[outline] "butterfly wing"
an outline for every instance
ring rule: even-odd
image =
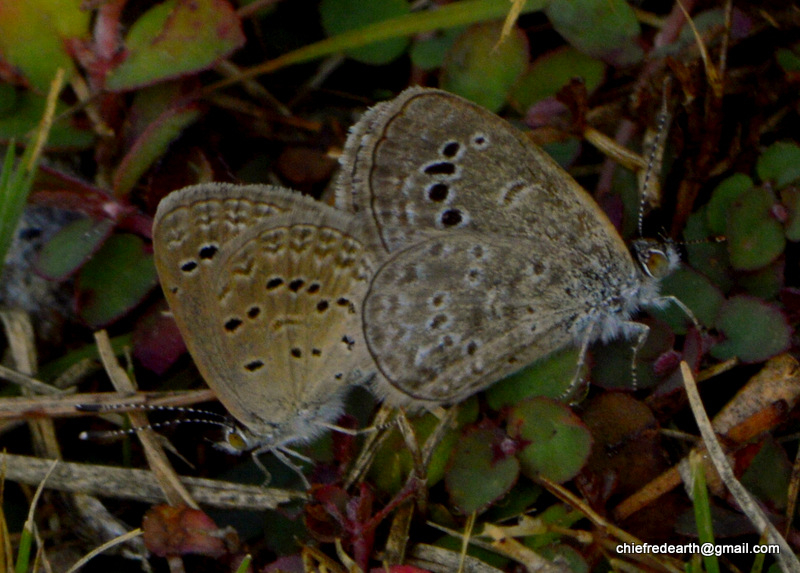
[[[201,208],[191,194],[190,201],[176,200],[157,216],[154,237],[157,265],[174,315],[199,370],[231,414],[268,444],[309,438],[322,429],[318,421],[331,421],[339,412],[344,391],[361,378],[362,369],[371,362],[362,337],[360,311],[373,265],[351,217],[296,193],[274,188],[258,196],[259,205],[280,205],[259,219],[245,222],[239,215],[252,198],[247,188],[233,188],[233,195],[203,197]],[[211,258],[207,257],[210,244],[218,249]],[[184,232],[176,233],[172,228],[180,222]]]
[[[352,130],[344,152],[337,191],[337,204],[340,208],[365,214],[372,233],[386,250],[394,252],[437,232],[461,230],[536,238],[543,234],[557,241],[568,235],[584,249],[594,249],[599,237],[602,243],[614,243],[614,248],[627,253],[626,247],[603,212],[582,188],[544,152],[508,123],[489,111],[462,98],[440,90],[410,88],[391,101],[380,104],[369,110]]]
[[[201,299],[207,295],[207,287],[219,271],[220,252],[231,241],[246,230],[275,215],[286,211],[295,200],[291,191],[277,187],[261,185],[240,186],[221,183],[211,183],[192,186],[171,193],[159,203],[153,226],[153,240],[155,263],[164,292],[174,312],[180,327],[187,313],[184,309],[199,308]]]
[[[545,240],[535,243],[498,235],[467,233],[443,233],[393,254],[380,268],[373,279],[364,307],[364,329],[368,347],[381,373],[396,389],[413,398],[440,403],[460,401],[531,362],[582,338],[601,299],[622,286],[604,284],[603,272],[632,275],[624,257],[614,257],[614,253],[592,253],[596,268],[589,263],[577,264]]]

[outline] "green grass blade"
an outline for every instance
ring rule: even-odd
[[[53,120],[57,98],[63,84],[64,72],[59,70],[52,82],[44,113],[32,143],[28,145],[16,167],[13,167],[14,151],[13,142],[7,151],[3,166],[3,171],[0,175],[0,263],[4,262],[13,239],[14,234],[28,198],[37,169],[42,149],[47,139]]]
[[[504,0],[467,0],[446,5],[437,9],[413,13],[380,22],[305,46],[247,70],[241,75],[223,80],[207,87],[204,91],[210,93],[223,87],[257,76],[273,72],[284,67],[301,63],[344,52],[379,41],[401,37],[405,37],[436,30],[468,25],[479,22],[504,18],[510,10],[510,4]],[[541,10],[547,4],[546,0],[528,0],[522,9],[522,14]]]
[[[706,483],[705,466],[701,455],[692,455],[690,459],[693,481],[693,505],[698,535],[698,541],[701,545],[707,543],[714,545],[714,537],[710,502]],[[719,565],[717,557],[712,554],[703,556],[703,562],[707,573],[719,573]]]

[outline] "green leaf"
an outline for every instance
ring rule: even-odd
[[[452,452],[450,466],[445,476],[445,483],[453,504],[460,513],[465,514],[482,511],[509,491],[516,481],[519,473],[519,463],[515,457],[503,454],[503,441],[509,439],[498,428],[482,425],[465,430]]]
[[[336,36],[343,33],[363,28],[371,24],[388,20],[410,14],[410,9],[406,0],[383,0],[379,1],[369,0],[322,0],[319,7],[322,24],[328,36]],[[368,44],[346,52],[348,56],[363,63],[377,65],[385,64],[395,59],[404,53],[409,43],[407,38],[401,37]]]
[[[738,276],[737,287],[748,294],[764,300],[777,299],[786,282],[785,273],[785,261],[780,258],[770,264],[755,271],[747,273],[742,273]]]
[[[146,11],[132,26],[125,40],[124,60],[107,75],[106,88],[112,91],[124,91],[207,69],[243,45],[245,40],[240,21],[230,5],[223,0],[169,0]]]
[[[491,408],[495,410],[516,404],[525,399],[535,397],[546,397],[557,399],[568,395],[574,380],[579,376],[578,367],[580,348],[569,347],[555,352],[508,376],[488,389],[485,396]],[[585,373],[585,366],[581,373]]]
[[[668,324],[651,317],[646,317],[641,321],[650,327],[644,345],[638,352],[634,364],[634,348],[637,340],[620,338],[604,344],[597,344],[592,347],[593,366],[592,371],[592,383],[605,389],[638,389],[651,387],[659,381],[653,368],[655,362],[659,357],[673,348],[675,334]],[[636,379],[633,379],[633,369],[635,365]]]
[[[711,348],[711,355],[721,360],[725,360],[736,357],[745,362],[761,362],[787,349],[790,344],[792,330],[783,314],[776,308],[758,299],[746,296],[737,296],[728,300],[722,308],[716,323],[717,328],[727,339]]]
[[[713,324],[725,299],[723,293],[706,277],[690,267],[683,266],[661,280],[661,294],[675,296],[690,309],[700,324],[708,326]],[[684,311],[674,304],[669,304],[662,309],[655,309],[652,314],[667,322],[676,333],[685,334],[687,325],[692,322]]]
[[[689,216],[684,233],[685,240],[690,241],[686,246],[689,266],[708,277],[712,283],[718,287],[722,292],[728,292],[734,285],[727,244],[711,241],[710,238],[721,233],[714,233],[707,224],[707,206],[703,206]]]
[[[36,270],[46,277],[57,280],[62,280],[77,270],[93,253],[97,251],[110,234],[114,225],[113,221],[105,219],[99,221],[86,217],[68,224],[61,229],[42,247],[35,265]]]
[[[784,511],[787,503],[786,493],[790,488],[792,465],[787,458],[786,451],[768,434],[751,460],[747,469],[741,477],[742,484],[754,495],[774,508],[779,511]]]
[[[586,427],[566,406],[545,398],[534,398],[519,404],[511,410],[508,422],[509,434],[516,439],[531,442],[518,456],[523,473],[530,477],[543,476],[555,482],[564,482],[575,476],[585,464],[591,451],[592,438]]]
[[[756,167],[759,178],[763,182],[772,182],[778,190],[800,178],[800,146],[792,142],[777,142],[770,146],[759,156]]]
[[[624,66],[638,63],[643,57],[643,51],[637,42],[641,32],[638,20],[631,6],[623,0],[552,0],[545,8],[545,12],[556,30],[560,34],[574,47],[590,56],[600,59],[617,66]]]
[[[705,210],[707,223],[712,233],[720,235],[725,233],[727,229],[727,221],[731,204],[739,198],[744,193],[754,187],[753,181],[746,175],[738,173],[729,177],[720,183],[714,190]]]
[[[109,237],[102,247],[82,268],[77,281],[79,316],[88,324],[93,327],[103,326],[121,317],[142,300],[157,285],[157,277],[151,254],[146,251],[144,241],[135,235],[127,234],[117,234]]]
[[[464,30],[461,28],[454,28],[441,31],[414,41],[409,52],[412,62],[414,66],[426,71],[431,71],[440,68],[443,64],[448,51],[456,40]]]
[[[756,270],[768,265],[783,253],[785,243],[784,231],[781,224],[773,215],[773,208],[776,202],[772,192],[762,187],[755,187],[738,196],[730,205],[726,231],[727,242],[732,266],[739,270]]]
[[[793,187],[789,187],[781,190],[781,201],[787,209],[789,213],[789,217],[785,224],[785,233],[788,240],[795,242],[800,241],[800,189]]]
[[[507,102],[511,88],[528,65],[528,46],[526,36],[517,28],[513,28],[509,36],[500,41],[502,23],[484,23],[475,25],[466,30],[454,43],[447,55],[441,71],[440,86],[444,89],[462,96],[494,112],[499,111]]]
[[[601,61],[586,55],[571,47],[567,46],[538,57],[520,78],[512,92],[512,99],[515,109],[521,113],[525,113],[531,106],[538,102],[556,95],[560,89],[576,77],[582,78],[589,94],[602,82],[606,67]]]
[[[783,70],[788,73],[795,73],[800,72],[800,54],[798,51],[799,46],[796,44],[789,49],[783,48],[776,50],[775,54],[776,60]]]
[[[41,93],[46,93],[57,69],[62,68],[65,72],[65,79],[69,80],[75,71],[73,60],[68,51],[69,46],[79,40],[88,41],[91,10],[81,10],[82,0],[0,0],[0,53],[4,61],[20,70],[33,87]]]

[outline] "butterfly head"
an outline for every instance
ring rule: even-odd
[[[653,239],[638,239],[631,244],[633,251],[643,273],[650,278],[657,280],[663,279],[677,269],[681,261],[679,252],[675,244],[668,240],[664,241],[660,241]]]
[[[276,435],[269,435],[255,434],[242,425],[231,420],[223,428],[223,436],[221,440],[214,442],[214,446],[218,449],[227,453],[237,455],[259,448],[272,445],[276,442]]]

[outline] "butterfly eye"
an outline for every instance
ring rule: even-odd
[[[659,241],[651,239],[638,239],[632,243],[632,249],[635,254],[641,268],[644,273],[648,276],[655,279],[662,279],[671,273],[679,265],[680,257],[674,244],[668,240],[664,241]]]
[[[251,447],[251,445],[245,435],[237,428],[230,428],[225,434],[222,442],[216,444],[218,448],[229,453],[238,454],[247,450]]]
[[[656,249],[650,249],[640,254],[639,258],[642,268],[647,275],[653,278],[659,279],[668,275],[672,270],[669,256],[664,250]]]

